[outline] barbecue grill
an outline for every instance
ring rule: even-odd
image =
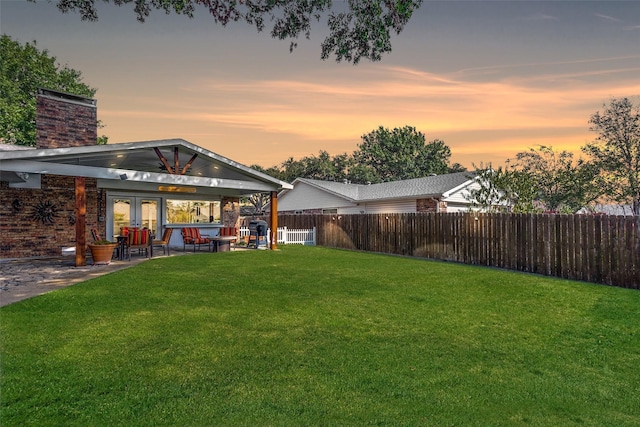
[[[257,249],[267,249],[267,233],[268,229],[267,222],[262,220],[252,220],[249,224],[249,232],[250,234],[248,247],[253,247]]]

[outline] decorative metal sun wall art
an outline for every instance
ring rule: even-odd
[[[17,199],[14,199],[12,203],[12,207],[14,211],[15,212],[17,213],[21,211],[23,207],[23,204],[21,200]]]
[[[46,201],[41,201],[35,206],[35,210],[33,216],[34,221],[40,221],[46,225],[51,225],[53,224],[58,210],[56,206],[48,200]]]

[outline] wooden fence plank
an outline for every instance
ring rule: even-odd
[[[619,286],[640,289],[640,236],[637,218],[584,215],[456,213],[421,213],[417,214],[299,215],[279,215],[279,225],[299,229],[316,228],[317,245],[416,256],[484,265]]]

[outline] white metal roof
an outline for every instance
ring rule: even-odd
[[[0,148],[0,179],[9,182],[24,182],[26,174],[48,174],[97,178],[99,187],[113,189],[139,191],[163,191],[158,188],[196,188],[196,193],[210,195],[240,195],[293,188],[291,185],[225,157],[212,152],[182,139],[160,140],[100,145],[46,149],[8,149]],[[170,174],[156,152],[160,152],[171,168],[176,168],[181,172],[192,158],[196,156],[184,174]]]

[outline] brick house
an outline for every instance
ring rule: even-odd
[[[85,253],[85,242],[91,241],[91,229],[95,228],[106,239],[113,239],[122,225],[148,227],[158,235],[164,227],[178,228],[187,224],[214,233],[221,227],[236,227],[239,220],[239,197],[259,192],[269,192],[275,205],[278,191],[291,185],[181,139],[97,145],[97,108],[95,100],[65,93],[41,89],[37,97],[37,148],[0,144],[0,258],[59,256],[63,247],[74,246],[81,255]],[[182,246],[179,232],[172,235],[172,243]],[[84,262],[76,256],[76,264]]]

